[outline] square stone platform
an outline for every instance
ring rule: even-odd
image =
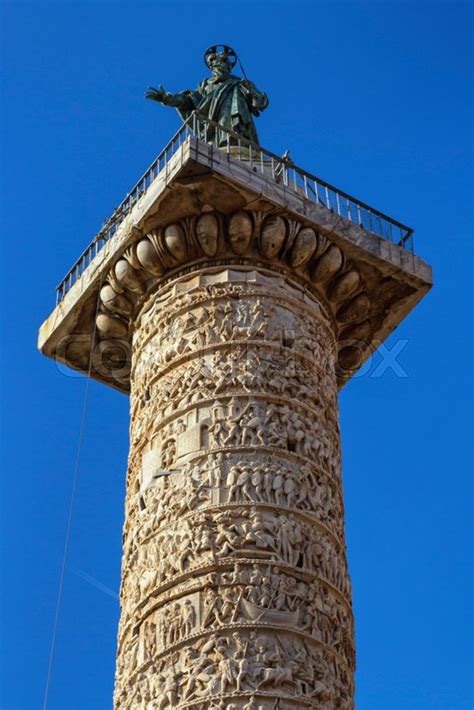
[[[117,226],[115,232],[80,270],[62,287],[59,303],[40,328],[38,346],[42,353],[81,372],[89,373],[92,343],[94,338],[98,292],[109,270],[131,245],[150,229],[212,209],[225,215],[246,209],[277,212],[311,227],[341,249],[345,257],[355,265],[363,278],[371,303],[371,345],[364,354],[365,359],[391,333],[433,285],[431,267],[407,249],[375,234],[359,224],[316,201],[300,185],[276,178],[275,165],[261,155],[258,163],[231,150],[227,152],[203,142],[192,135],[186,135],[175,152],[147,185],[145,179],[143,192]],[[127,377],[120,382],[92,365],[90,376],[124,392],[128,392]]]

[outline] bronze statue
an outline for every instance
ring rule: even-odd
[[[208,48],[204,56],[205,62],[213,75],[203,80],[196,90],[187,90],[174,94],[165,91],[161,85],[156,89],[150,86],[145,97],[176,108],[184,121],[195,111],[217,124],[233,131],[250,142],[258,144],[258,138],[252,116],[258,116],[268,105],[268,96],[256,88],[254,84],[247,79],[236,76],[231,73],[237,61],[236,52],[226,45],[215,45]],[[208,125],[207,141],[219,145],[226,145],[229,135]],[[235,144],[236,140],[231,138],[230,143]]]

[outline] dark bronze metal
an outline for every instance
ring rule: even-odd
[[[175,94],[165,91],[161,85],[156,88],[150,87],[145,94],[145,97],[176,108],[185,122],[194,111],[218,125],[217,129],[209,130],[210,125],[206,125],[206,134],[198,137],[219,147],[228,143],[228,134],[219,130],[220,126],[253,143],[258,144],[258,138],[253,118],[258,116],[268,105],[268,98],[266,94],[258,90],[253,83],[246,78],[235,76],[231,72],[237,61],[237,55],[233,49],[225,45],[214,45],[207,49],[204,56],[205,62],[211,71],[212,76],[203,80],[195,90],[185,90]],[[234,139],[231,144],[236,145]]]

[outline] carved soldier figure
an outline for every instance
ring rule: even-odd
[[[223,588],[219,598],[218,608],[215,613],[215,617],[218,624],[222,625],[227,622],[228,622],[234,610],[235,604],[235,596],[232,590],[227,588]]]
[[[236,690],[238,691],[242,690],[242,686],[243,682],[247,677],[249,670],[249,661],[246,655],[248,642],[243,647],[240,643],[239,635],[235,633],[234,637],[237,644],[237,649],[235,654],[236,674]]]
[[[217,639],[215,651],[216,651],[218,669],[220,677],[220,692],[222,693],[226,692],[227,687],[233,685],[235,681],[235,662],[228,654],[229,650],[228,645],[228,641],[224,639]]]
[[[255,403],[250,403],[242,413],[240,421],[240,424],[242,432],[242,446],[258,444],[264,446],[265,442],[263,436],[263,421],[260,415],[258,407]]]
[[[263,500],[263,494],[264,472],[262,467],[258,466],[253,469],[251,476],[251,481],[253,486],[255,490],[256,498],[258,500]]]
[[[182,633],[186,636],[191,634],[196,622],[196,612],[193,604],[191,600],[187,599],[184,603],[182,614]]]
[[[248,335],[250,338],[265,337],[269,320],[269,314],[264,310],[260,301],[256,301],[252,306],[250,310],[250,323],[248,327]]]
[[[224,419],[220,414],[219,411],[214,411],[214,417],[213,422],[209,429],[212,439],[212,445],[216,448],[222,445],[222,441],[228,432],[226,423]]]

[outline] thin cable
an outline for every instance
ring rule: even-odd
[[[244,76],[244,78],[248,83],[249,81],[245,71],[242,63],[239,56],[237,55],[236,55],[241,69]]]
[[[96,331],[96,324],[99,307],[100,297],[100,290],[102,282],[102,276],[99,283],[94,323],[86,384],[84,394],[77,450],[69,508],[62,565],[61,570],[53,629],[50,650],[47,676],[43,706],[43,710],[47,710],[49,694],[56,643],[57,630],[59,621],[63,591],[65,573],[69,549],[74,505],[76,493],[81,451],[83,442],[90,381],[92,368],[93,351],[95,343]]]

